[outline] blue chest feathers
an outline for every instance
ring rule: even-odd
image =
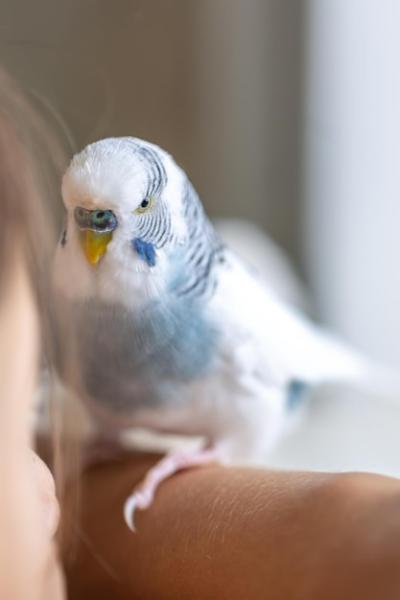
[[[121,306],[104,304],[79,305],[77,309],[79,334],[79,349],[85,387],[91,396],[102,403],[112,404],[114,408],[124,409],[133,404],[153,404],[161,402],[165,388],[200,378],[212,370],[218,342],[218,332],[211,322],[203,315],[197,302],[192,300],[174,298],[165,303],[155,302],[148,306],[138,314],[134,315]]]

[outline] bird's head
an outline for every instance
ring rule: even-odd
[[[145,273],[157,272],[170,251],[179,244],[183,244],[187,233],[183,204],[184,189],[187,180],[184,173],[167,153],[156,146],[136,138],[109,138],[91,144],[73,158],[63,179],[62,192],[68,215],[64,244],[73,244],[89,267],[97,272],[113,260],[115,264],[129,263],[130,270]]]

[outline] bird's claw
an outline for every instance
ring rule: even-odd
[[[153,494],[146,490],[138,490],[129,496],[125,502],[123,511],[124,519],[127,525],[131,531],[135,532],[137,531],[134,520],[135,514],[137,509],[142,510],[147,509],[151,504],[153,500]]]
[[[124,504],[123,514],[125,522],[130,530],[133,532],[136,532],[135,522],[134,518],[137,505],[137,498],[135,493],[132,493],[126,500]]]

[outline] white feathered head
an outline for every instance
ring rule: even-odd
[[[146,298],[163,295],[164,291],[173,289],[194,294],[209,286],[209,274],[219,245],[215,233],[187,176],[167,152],[154,145],[136,138],[125,137],[105,139],[89,145],[72,159],[63,179],[62,192],[67,214],[66,225],[56,257],[54,281],[56,287],[69,297],[82,299],[90,297],[132,304],[135,300],[142,303]]]
[[[183,213],[183,191],[187,177],[167,153],[156,146],[136,138],[122,138],[108,138],[89,145],[73,158],[63,179],[62,188],[63,199],[69,215],[68,227],[75,229],[87,261],[93,266],[97,266],[107,253],[127,242],[131,244],[143,266],[154,267],[159,253],[170,244],[185,238],[187,230]]]

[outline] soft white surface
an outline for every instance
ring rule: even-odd
[[[368,471],[400,477],[400,408],[394,405],[388,404],[372,396],[365,395],[338,388],[320,389],[313,394],[301,422],[277,447],[265,460],[266,466],[275,468],[326,471]],[[201,444],[201,439],[195,438],[189,440],[173,436],[158,436],[142,430],[137,430],[125,434],[126,444],[151,450],[165,451],[170,448],[180,446],[186,448],[196,447]]]
[[[308,409],[300,426],[280,443],[268,461],[269,466],[284,468],[343,471],[353,470],[370,471],[391,475],[400,476],[400,408],[376,398],[336,387],[328,390],[318,390],[312,395]]]

